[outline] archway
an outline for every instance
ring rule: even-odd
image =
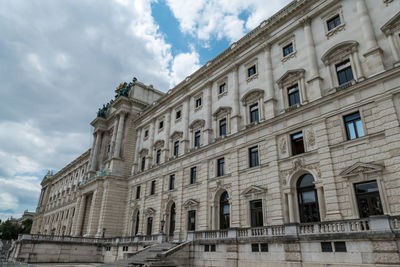
[[[318,202],[317,190],[315,189],[314,178],[311,174],[303,174],[298,180],[296,185],[298,204],[300,223],[316,222],[320,221],[320,216]]]
[[[219,211],[220,209],[219,216],[219,229],[228,229],[230,226],[230,209],[229,196],[227,192],[226,191],[221,194],[219,202]]]
[[[170,237],[173,237],[175,229],[176,215],[176,211],[175,204],[174,202],[171,206],[169,214],[169,226],[168,233]]]

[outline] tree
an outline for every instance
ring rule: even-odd
[[[7,220],[1,224],[0,227],[0,233],[2,233],[1,238],[5,240],[17,239],[20,231],[20,227],[16,221],[12,220]]]
[[[22,222],[21,229],[20,233],[25,234],[30,234],[31,229],[33,221],[33,220],[29,218],[27,219],[26,219]]]

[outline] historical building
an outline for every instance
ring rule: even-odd
[[[135,80],[119,86],[116,99],[100,109],[97,118],[92,122],[94,139],[92,147],[56,174],[49,173],[44,179],[31,236],[21,237],[14,250],[15,258],[33,261],[45,261],[40,255],[40,241],[61,244],[101,244],[103,250],[94,250],[92,261],[113,261],[153,243],[168,241],[179,244],[163,254],[166,258],[176,256],[182,266],[321,266],[327,264],[346,266],[400,264],[398,218],[400,211],[400,0],[295,0],[256,28],[165,94]],[[38,249],[33,256],[24,250],[24,244],[32,251]],[[69,261],[79,261],[69,254]]]

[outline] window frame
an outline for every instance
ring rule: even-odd
[[[145,167],[146,163],[146,156],[143,156],[141,159],[141,171],[143,172],[144,171],[146,166]]]
[[[337,81],[339,86],[341,86],[345,84],[350,83],[353,81],[355,81],[355,78],[352,63],[350,59],[351,58],[348,58],[344,60],[335,64],[334,64],[336,76]],[[346,77],[346,81],[344,81],[342,82],[340,77],[342,73],[344,73]],[[346,76],[350,76],[348,75],[351,74],[351,78]],[[347,71],[350,70],[350,73]]]
[[[289,109],[291,107],[297,106],[301,104],[301,95],[299,85],[300,84],[296,83],[291,85],[286,88],[287,93],[288,105]],[[296,102],[298,99],[298,102],[291,104],[291,96],[293,95],[296,94],[295,97]],[[296,89],[297,89],[296,91],[291,93],[290,91]]]
[[[254,103],[250,105],[249,106],[249,113],[250,123],[256,123],[260,121],[260,111],[259,106],[257,101],[256,103]],[[254,120],[253,119],[253,113],[256,112],[256,114]],[[255,106],[256,108],[256,110],[252,110]]]
[[[353,112],[346,115],[342,116],[344,125],[344,128],[346,136],[346,140],[351,141],[349,140],[353,140],[367,136],[366,135],[366,130],[364,125],[364,121],[361,115],[361,113],[358,109],[358,111]],[[349,123],[353,123],[352,124],[354,128],[354,132],[356,136],[355,138],[351,138],[348,126]],[[354,115],[357,114],[358,112],[359,118],[360,119],[354,119],[347,121],[346,118]],[[357,122],[360,121],[362,133],[364,135],[360,136],[359,129],[357,126]]]
[[[326,38],[329,39],[336,34],[341,31],[344,31],[346,25],[345,20],[343,15],[342,6],[340,3],[339,5],[335,6],[327,11],[326,13],[322,14],[321,19],[324,26],[325,34]],[[335,17],[339,16],[340,22],[341,23],[337,25],[333,28],[329,29],[328,22],[335,18]]]
[[[226,82],[221,83],[223,84],[218,85],[218,95],[221,95],[227,92],[227,86]],[[222,88],[222,92],[221,90]]]
[[[202,96],[198,96],[200,97],[195,98],[194,103],[195,101],[195,109],[198,109],[202,107]]]
[[[164,127],[164,121],[162,120],[160,121],[159,122],[159,130],[162,130]]]
[[[160,164],[161,160],[161,149],[157,149],[156,152],[156,164]]]
[[[190,171],[190,184],[195,184],[197,179],[197,166],[195,166],[191,168]]]
[[[290,56],[293,52],[294,54],[294,46],[292,42],[289,42],[289,43],[282,47],[282,54],[284,58]]]
[[[219,133],[219,137],[222,137],[227,135],[227,118],[225,117],[222,118],[218,120]],[[222,128],[221,122],[224,121],[224,128]],[[224,133],[223,135],[221,129],[224,129]]]
[[[216,176],[219,177],[224,176],[225,174],[225,157],[221,157],[223,158],[218,158],[217,161],[216,168],[217,166],[217,171]]]
[[[291,156],[293,156],[300,155],[305,153],[306,151],[306,149],[304,139],[304,135],[303,131],[298,131],[291,134],[290,133],[290,138]],[[297,135],[301,134],[301,137],[303,145],[302,148],[303,146],[302,152],[295,151],[296,148],[295,148],[296,141],[297,139],[301,139],[297,137],[295,141],[293,138]]]
[[[174,145],[173,154],[174,157],[178,157],[179,155],[179,140],[175,140],[177,141],[174,141]]]
[[[156,185],[156,180],[152,180],[151,182],[150,191],[150,195],[155,195],[156,187],[155,189]]]
[[[326,21],[328,32],[333,30],[341,25],[342,25],[342,21],[340,15],[341,14],[337,14],[333,16],[332,16],[328,19]],[[339,22],[339,24],[337,24],[337,23],[337,18]],[[333,25],[330,23],[333,22]],[[334,26],[331,28],[329,27]]]
[[[196,229],[196,210],[189,210],[187,214],[188,214],[187,229],[189,231],[195,231]],[[191,223],[191,218],[193,217],[194,221],[195,222]],[[192,217],[191,216],[192,213]],[[191,227],[192,226],[194,227]]]
[[[170,176],[169,174],[169,190],[174,190],[175,188],[175,174],[171,174]]]
[[[194,148],[199,148],[201,145],[201,132],[202,131],[198,130],[194,132]]]
[[[258,146],[259,145],[248,148],[249,164],[249,168],[255,167],[259,166],[259,151]]]
[[[139,184],[136,188],[136,198],[134,199],[140,199],[140,195],[141,187]]]

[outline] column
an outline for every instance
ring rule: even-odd
[[[171,108],[169,108],[168,110],[167,108],[166,114],[165,125],[166,123],[165,135],[164,152],[164,161],[167,161],[169,157],[170,149],[170,138],[171,120]]]
[[[141,137],[142,128],[138,128],[136,132],[136,136],[135,153],[134,158],[135,158],[131,173],[132,174],[140,168],[138,166],[139,162],[139,153]]]
[[[82,195],[79,200],[80,203],[78,212],[76,221],[74,222],[76,223],[75,228],[75,236],[81,236],[82,232],[82,227],[84,216],[86,201],[86,196],[84,195]]]
[[[290,192],[288,194],[287,192],[288,204],[289,220],[290,223],[294,223],[295,221],[295,215],[293,199],[293,194],[294,193]]]
[[[204,139],[204,145],[210,144],[212,136],[212,88],[212,82],[209,82],[207,86],[206,92],[205,105],[206,110],[205,108],[206,113],[205,118],[205,123],[204,136],[203,141]]]
[[[266,63],[265,65],[266,71],[267,91],[265,95],[264,94],[265,110],[265,119],[269,119],[274,117],[275,116],[276,104],[275,93],[274,82],[273,71],[271,55],[271,45],[267,44],[264,50],[265,52]]]
[[[322,185],[319,182],[315,183],[315,184],[317,192],[318,202],[319,206],[320,216],[321,221],[325,221],[326,214],[325,203],[325,199],[323,191],[323,189]]]
[[[352,61],[354,62],[356,70],[357,80],[360,81],[364,80],[365,78],[363,71],[362,66],[360,62],[359,55],[357,51],[354,51],[351,55]]]
[[[110,158],[115,148],[115,144],[117,132],[118,125],[118,121],[115,117],[114,119],[114,123],[112,136],[111,141],[110,156]]]
[[[152,163],[153,155],[154,151],[153,147],[154,145],[155,127],[156,121],[157,120],[153,119],[150,124],[149,131],[149,150],[147,158],[147,168],[150,168]]]
[[[120,111],[119,116],[118,128],[117,132],[116,143],[114,153],[114,158],[120,158],[121,142],[122,144],[123,131],[124,127],[125,113]]]
[[[235,133],[239,131],[240,129],[240,117],[241,119],[240,113],[239,92],[239,82],[238,73],[239,65],[235,65],[233,68],[233,78],[232,99],[233,101],[232,106],[231,127],[231,133]]]
[[[393,33],[389,33],[387,36],[392,53],[395,63],[396,66],[396,63],[399,63],[400,59],[399,53],[396,47],[395,41],[393,35]]]
[[[326,70],[328,74],[329,84],[330,85],[329,88],[334,88],[335,86],[335,85],[331,69],[331,64],[329,64],[325,63],[326,67]]]
[[[96,134],[95,141],[95,145],[94,150],[92,155],[91,170],[89,171],[94,172],[95,172],[97,168],[97,164],[98,156],[101,144],[102,134],[103,133],[99,130],[98,130],[94,133]]]
[[[187,96],[184,101],[183,106],[182,113],[183,111],[183,120],[184,124],[183,135],[183,154],[187,152],[189,149],[189,123],[190,105],[190,98],[191,97]]]

